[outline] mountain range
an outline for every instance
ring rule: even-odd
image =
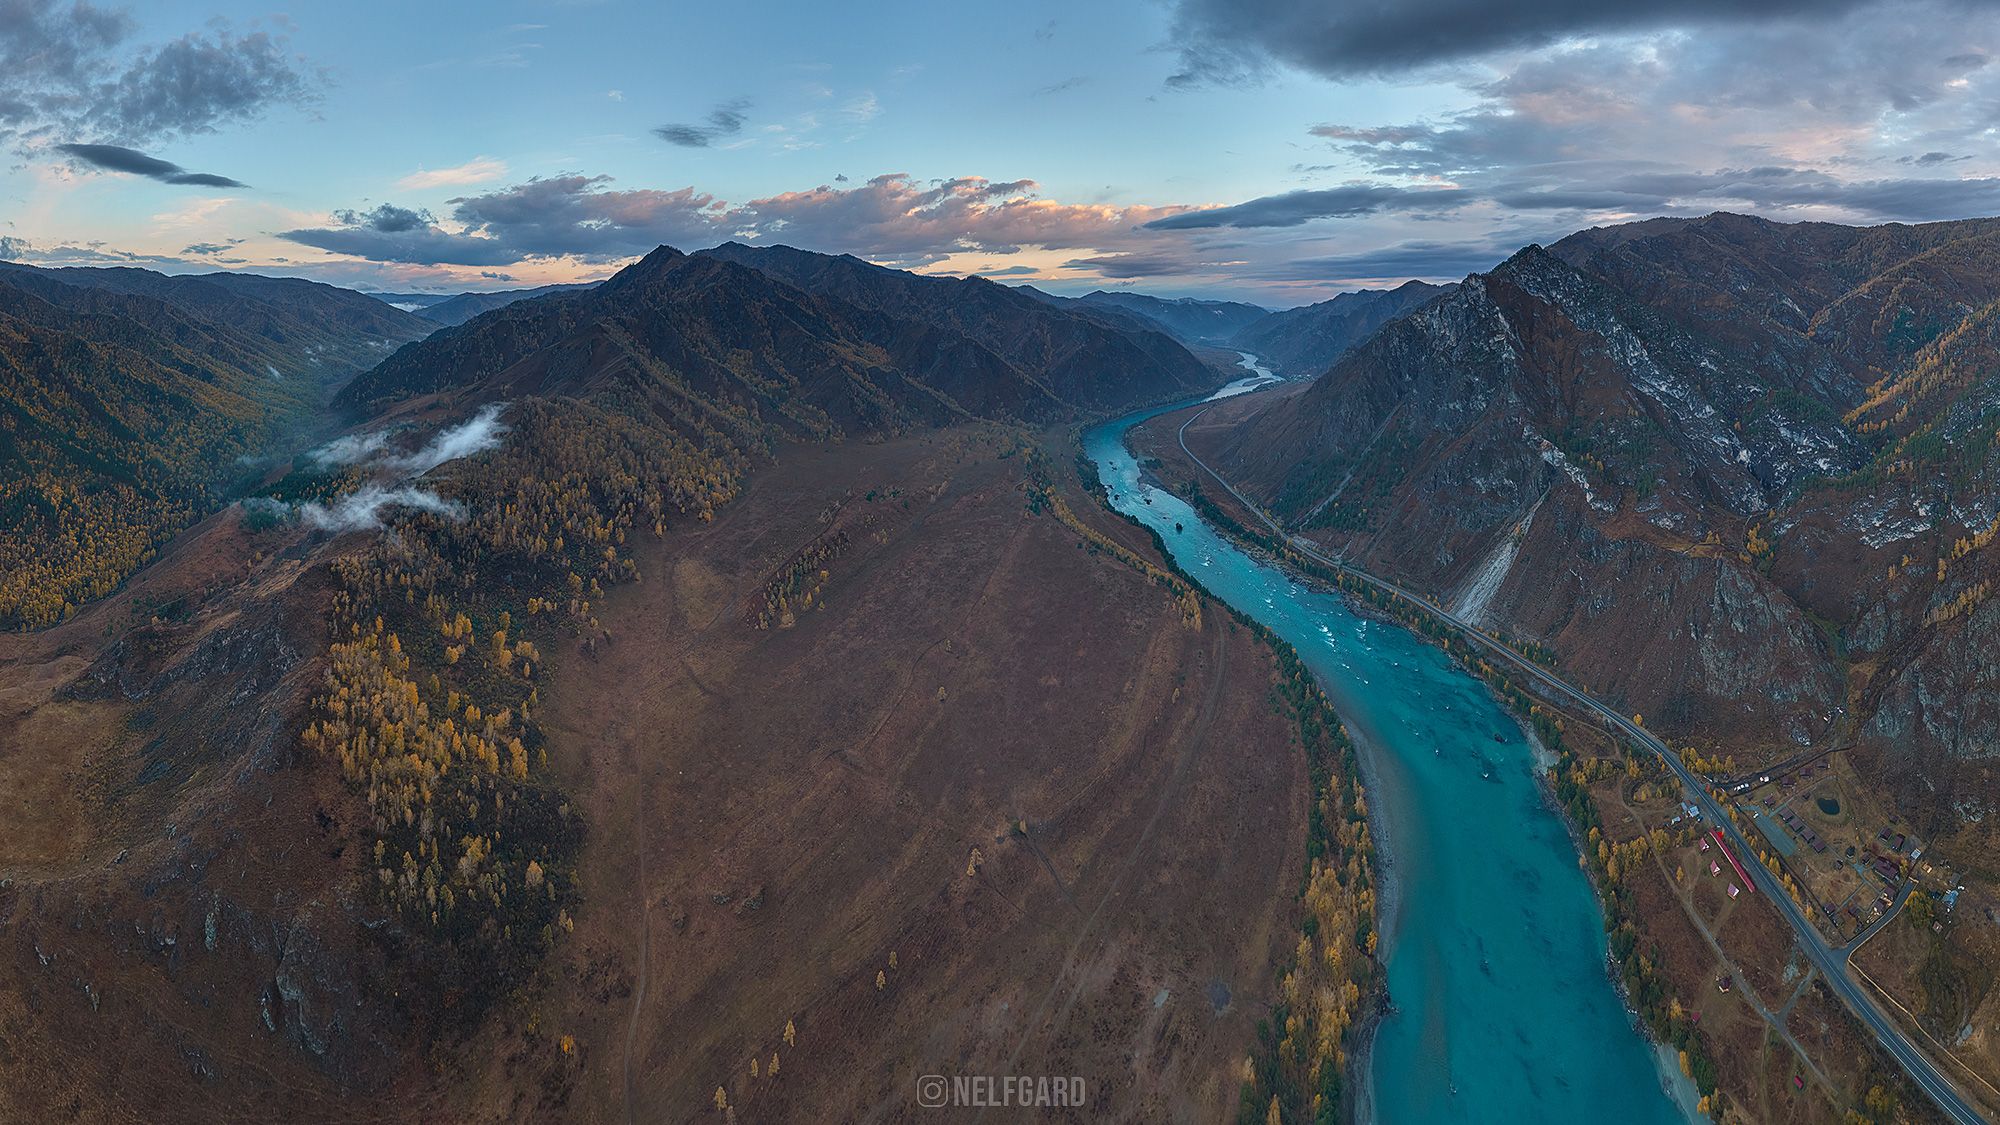
[[[1075,299],[1080,304],[1119,309],[1153,322],[1178,339],[1192,343],[1223,345],[1247,326],[1269,317],[1271,310],[1254,304],[1182,298],[1166,299],[1135,292],[1097,290]]]
[[[1952,824],[1954,800],[1979,813],[1985,762],[2000,743],[2000,704],[1978,656],[2000,639],[2000,611],[1989,600],[2000,466],[1994,443],[2000,384],[1988,377],[2000,333],[1995,220],[1858,228],[1721,215],[1584,231],[1545,249],[1535,245],[1387,326],[1307,386],[1220,408],[1189,431],[1190,444],[1294,528],[1357,560],[1403,578],[1474,618],[1592,668],[1592,686],[1642,712],[1662,730],[1761,755],[1764,748],[1857,743],[1927,825]]]
[[[1843,749],[1915,832],[1957,843],[2000,819],[1990,767],[2000,737],[1994,539],[2000,538],[2000,219],[1860,228],[1715,215],[1586,230],[1448,286],[1413,282],[1288,310],[1100,291],[1077,299],[777,246],[660,247],[601,283],[400,302],[285,278],[0,268],[0,627],[0,1118],[114,1120],[163,1104],[169,1117],[341,1120],[449,1105],[466,1120],[823,1119],[908,1096],[904,1077],[949,1056],[999,1070],[1135,1074],[1101,1096],[1124,1117],[1265,1120],[1280,1100],[1334,1112],[1377,985],[1373,828],[1340,720],[1295,659],[1205,597],[1150,534],[1105,509],[1075,437],[1091,421],[1206,395],[1251,351],[1290,379],[1170,417],[1143,469],[1172,486],[1175,436],[1294,535],[1405,584],[1558,667],[1676,743],[1759,768]],[[1610,938],[1716,1006],[1716,936],[1685,933],[1672,875],[1647,885],[1648,816],[1682,806],[1609,749],[1554,782],[1595,786],[1606,816],[1596,871],[1636,868]],[[1728,905],[1727,949],[1772,997],[1787,948]],[[1792,1065],[1722,1058],[1732,1097]],[[1922,962],[1943,995],[1978,973]]]
[[[1022,995],[1072,950],[1071,903],[1092,902],[1090,929],[1119,948],[1070,1002],[1090,1043],[1050,1037],[1023,1065],[1107,1072],[1161,1042],[1180,1043],[1133,1107],[1167,1096],[1211,1119],[1228,1113],[1256,1035],[1253,1006],[1132,1007],[1128,980],[1162,971],[1269,995],[1296,936],[1307,849],[1345,848],[1307,810],[1338,799],[1341,826],[1359,819],[1324,700],[1255,633],[1213,610],[1136,529],[1099,506],[1072,462],[1065,426],[1207,391],[1228,377],[1147,321],[1048,303],[991,282],[922,277],[798,251],[730,246],[691,256],[663,247],[599,285],[529,297],[439,329],[371,297],[282,287],[323,330],[287,336],[271,301],[218,301],[200,279],[0,277],[0,362],[15,373],[4,463],[12,512],[47,512],[4,562],[20,602],[0,652],[0,1119],[350,1121],[445,1107],[464,1121],[686,1119],[726,1099],[747,1118],[821,1120],[904,1095],[918,1049],[987,1053],[1041,1029],[1028,1003],[937,1039],[941,1006],[972,1016],[992,994]],[[1333,935],[1365,930],[1364,858],[1346,883],[1314,898]],[[67,573],[65,541],[129,543]],[[342,355],[379,357],[327,401]],[[1359,956],[1331,980],[1367,982]]]
[[[1121,330],[1044,305],[1007,288],[983,281],[922,277],[843,258],[730,244],[692,256],[664,247],[597,287],[513,303],[399,352],[349,385],[338,400],[347,409],[368,412],[416,395],[614,394],[641,401],[679,428],[755,443],[772,433],[817,437],[886,432],[978,418],[1049,419],[1182,395],[1214,381],[1212,371],[1160,332]]]
[[[12,265],[0,270],[0,363],[11,375],[0,388],[5,427],[0,429],[0,509],[11,532],[0,550],[0,627],[48,625],[118,585],[168,539],[218,504],[231,483],[254,473],[258,461],[297,432],[314,427],[313,416],[332,390],[396,346],[427,334],[427,324],[357,293],[301,280],[226,274],[174,278],[138,269],[40,269]]]
[[[1390,290],[1358,290],[1337,295],[1327,301],[1270,313],[1240,326],[1225,342],[1230,347],[1255,354],[1271,369],[1292,378],[1312,378],[1323,372],[1350,349],[1373,335],[1383,325],[1454,289],[1413,280]]]

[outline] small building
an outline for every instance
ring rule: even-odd
[[[1737,875],[1746,886],[1754,887],[1754,882],[1739,859],[1728,845],[1723,835],[1723,829],[1719,828],[1711,832],[1711,837],[1724,857],[1735,871]],[[1732,898],[1734,893],[1732,888]]]

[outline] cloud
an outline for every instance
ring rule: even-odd
[[[101,144],[58,144],[55,149],[86,165],[103,170],[137,175],[171,184],[229,188],[242,188],[248,186],[234,179],[214,174],[188,172],[179,165],[121,146]]]
[[[1124,252],[1073,258],[1064,262],[1065,268],[1086,271],[1103,278],[1123,280],[1178,276],[1210,270],[1215,265],[1198,256],[1167,249],[1153,252]]]
[[[993,181],[973,176],[923,182],[896,172],[853,186],[826,185],[731,204],[695,189],[616,189],[607,176],[572,175],[536,178],[500,190],[451,200],[450,231],[427,216],[395,208],[335,213],[338,226],[285,231],[279,237],[330,251],[383,262],[499,266],[535,259],[571,258],[589,262],[612,262],[642,254],[659,245],[703,246],[734,238],[777,242],[907,264],[925,264],[960,251],[1016,252],[1025,246],[1072,250],[1101,248],[1130,238],[1146,223],[1183,212],[1186,208],[1074,204],[1042,199],[1033,180]]]
[[[1410,278],[1457,279],[1471,273],[1489,270],[1512,254],[1522,243],[1506,241],[1494,242],[1483,240],[1409,240],[1378,248],[1330,256],[1299,258],[1273,264],[1258,271],[1258,276],[1269,280],[1290,281],[1348,282],[1386,279],[1397,280]]]
[[[745,99],[737,99],[724,103],[710,112],[702,124],[669,124],[653,129],[654,134],[671,144],[683,147],[709,147],[718,140],[733,136],[741,132],[747,120],[746,112],[750,103]]]
[[[369,211],[344,210],[335,212],[336,219],[345,225],[385,233],[397,233],[433,227],[435,219],[429,212],[403,208],[384,203]]]
[[[499,266],[519,261],[524,255],[494,239],[444,229],[430,212],[383,203],[368,211],[339,210],[332,217],[337,226],[296,229],[278,232],[276,237],[334,253],[380,262],[428,265]]]
[[[1170,38],[1180,57],[1180,68],[1168,81],[1175,86],[1239,82],[1256,77],[1274,63],[1337,79],[1382,75],[1508,51],[1533,50],[1575,39],[1700,25],[1729,27],[1827,18],[1862,6],[1867,0],[1659,0],[1645,4],[1607,4],[1597,0],[1520,0],[1503,4],[1485,0],[1372,0],[1336,5],[1317,0],[1177,0]]]
[[[870,91],[850,99],[839,108],[838,113],[841,120],[852,125],[865,124],[881,114],[881,107],[876,95]]]
[[[208,264],[195,262],[171,255],[126,251],[108,247],[104,242],[93,241],[81,245],[62,243],[50,246],[15,237],[0,237],[0,259],[51,268],[75,266],[146,266],[189,267]]]
[[[508,404],[500,403],[483,406],[472,417],[457,425],[442,428],[423,447],[408,455],[388,458],[385,463],[393,469],[411,477],[419,477],[442,464],[469,456],[497,446],[508,429],[498,421]]]
[[[131,44],[135,23],[128,15],[80,1],[10,0],[0,4],[0,142],[26,155],[53,143],[88,138],[113,144],[150,146],[255,118],[273,106],[311,104],[322,79],[290,54],[282,39],[261,31],[239,36],[220,23],[160,44]]]
[[[1945,178],[1923,177],[1847,180],[1817,169],[1781,166],[1701,172],[1674,170],[1617,172],[1592,176],[1580,168],[1561,178],[1589,186],[1544,186],[1551,181],[1540,177],[1523,181],[1519,188],[1504,183],[1497,185],[1492,198],[1504,207],[1523,210],[1581,210],[1647,214],[1737,208],[1779,213],[1805,208],[1834,208],[1852,216],[1872,220],[1923,221],[2000,213],[2000,177]]]
[[[462,505],[445,499],[431,491],[411,486],[392,487],[370,482],[330,504],[312,501],[288,508],[280,502],[258,497],[245,503],[246,508],[275,509],[296,515],[307,526],[336,533],[376,529],[383,526],[382,516],[385,508],[398,507],[428,512],[461,521],[466,514]]]
[[[439,429],[424,445],[409,453],[393,453],[389,448],[391,433],[385,429],[344,435],[311,450],[306,456],[319,468],[326,469],[351,465],[370,465],[387,470],[403,478],[414,479],[447,462],[460,459],[496,447],[508,430],[499,420],[508,403],[484,405],[465,421]]]
[[[231,244],[225,243],[202,242],[189,245],[183,248],[182,255],[202,256],[202,257],[218,255],[227,252],[232,248]]]
[[[388,435],[385,430],[366,433],[343,435],[309,452],[307,456],[322,470],[357,463],[370,459],[382,451],[386,446]]]
[[[1074,76],[1064,80],[1039,87],[1032,92],[1034,96],[1049,96],[1064,93],[1081,87],[1089,83],[1090,79],[1086,76]]]
[[[292,506],[263,497],[246,503],[246,507],[294,515],[311,527],[338,532],[380,528],[384,509],[392,507],[411,508],[461,520],[466,515],[462,506],[411,483],[440,465],[496,447],[507,430],[498,420],[508,404],[487,404],[466,421],[440,429],[423,446],[407,454],[390,453],[387,430],[344,435],[313,450],[306,456],[322,470],[351,465],[373,466],[384,479],[372,480],[331,504],[308,502]]]
[[[608,189],[609,177],[572,175],[534,179],[493,192],[453,200],[455,220],[507,250],[507,256],[491,264],[505,264],[533,257],[571,257],[600,262],[644,253],[661,244],[698,244],[716,236],[725,226],[719,214],[723,205],[711,196],[691,189]]]
[[[279,40],[261,32],[238,37],[221,31],[184,36],[161,47],[145,50],[117,80],[100,89],[96,96],[106,99],[94,108],[89,119],[103,135],[155,137],[211,132],[221,125],[251,119],[272,104],[307,104],[314,96],[313,80],[302,72]]]
[[[1698,25],[1650,34],[1567,42],[1462,68],[1455,77],[1469,99],[1463,107],[1430,119],[1404,122],[1334,122],[1309,130],[1328,145],[1333,165],[1386,182],[1445,183],[1492,207],[1469,207],[1462,215],[1470,223],[1517,211],[1576,226],[1640,216],[1731,210],[1841,222],[1925,221],[2000,211],[1994,181],[2000,166],[1991,154],[1990,122],[2000,83],[1987,64],[2000,37],[1992,7],[1951,0],[1918,0],[1904,7],[1839,5],[1817,20],[1788,19],[1783,5],[1722,33]],[[1680,17],[1700,9],[1668,5]]]
[[[1150,230],[1188,230],[1221,227],[1290,227],[1315,219],[1359,216],[1387,210],[1400,211],[1446,210],[1462,206],[1470,200],[1468,193],[1452,188],[1409,189],[1379,184],[1352,184],[1337,188],[1301,190],[1258,198],[1237,205],[1198,210],[1154,220],[1146,224]]]
[[[333,253],[380,262],[418,265],[505,266],[521,260],[520,254],[495,240],[450,232],[434,226],[399,232],[385,232],[363,225],[328,228],[306,228],[279,232],[277,237]]]
[[[508,168],[505,162],[484,156],[479,156],[463,164],[445,168],[417,171],[398,180],[395,186],[404,190],[426,190],[442,187],[465,186],[497,179],[506,175]]]

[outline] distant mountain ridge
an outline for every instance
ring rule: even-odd
[[[1222,345],[1240,331],[1272,314],[1272,310],[1250,303],[1181,298],[1164,298],[1136,292],[1096,290],[1076,299],[1081,303],[1121,309],[1152,321],[1183,342]]]
[[[209,325],[261,340],[264,359],[284,373],[307,375],[322,380],[373,364],[394,347],[429,333],[429,323],[362,293],[299,278],[228,272],[173,276],[131,267],[81,267],[47,268],[0,262],[0,279],[38,292],[60,304],[74,304],[74,291],[95,291],[150,298]],[[70,295],[49,288],[50,284],[64,286]]]
[[[453,295],[415,310],[416,316],[440,325],[455,326],[482,314],[518,301],[589,288],[596,283],[579,283],[575,284],[558,284],[512,290],[485,292],[467,292]]]
[[[1413,280],[1393,289],[1348,291],[1320,303],[1268,313],[1242,326],[1223,342],[1230,347],[1256,354],[1277,372],[1293,378],[1311,377],[1324,371],[1352,347],[1366,340],[1387,323],[1454,289],[1455,285],[1435,285]]]

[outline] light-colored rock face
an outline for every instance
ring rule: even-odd
[[[1718,217],[1580,234],[1547,251],[1534,247],[1382,329],[1307,389],[1233,412],[1232,428],[1198,433],[1204,455],[1303,532],[1470,610],[1491,627],[1550,646],[1592,686],[1676,735],[1774,749],[1832,738],[1840,708],[1854,702],[1858,744],[1900,770],[1907,805],[1957,762],[2000,754],[2000,635],[1987,594],[1999,580],[2000,442],[2000,224],[1984,221],[1872,230]]]

